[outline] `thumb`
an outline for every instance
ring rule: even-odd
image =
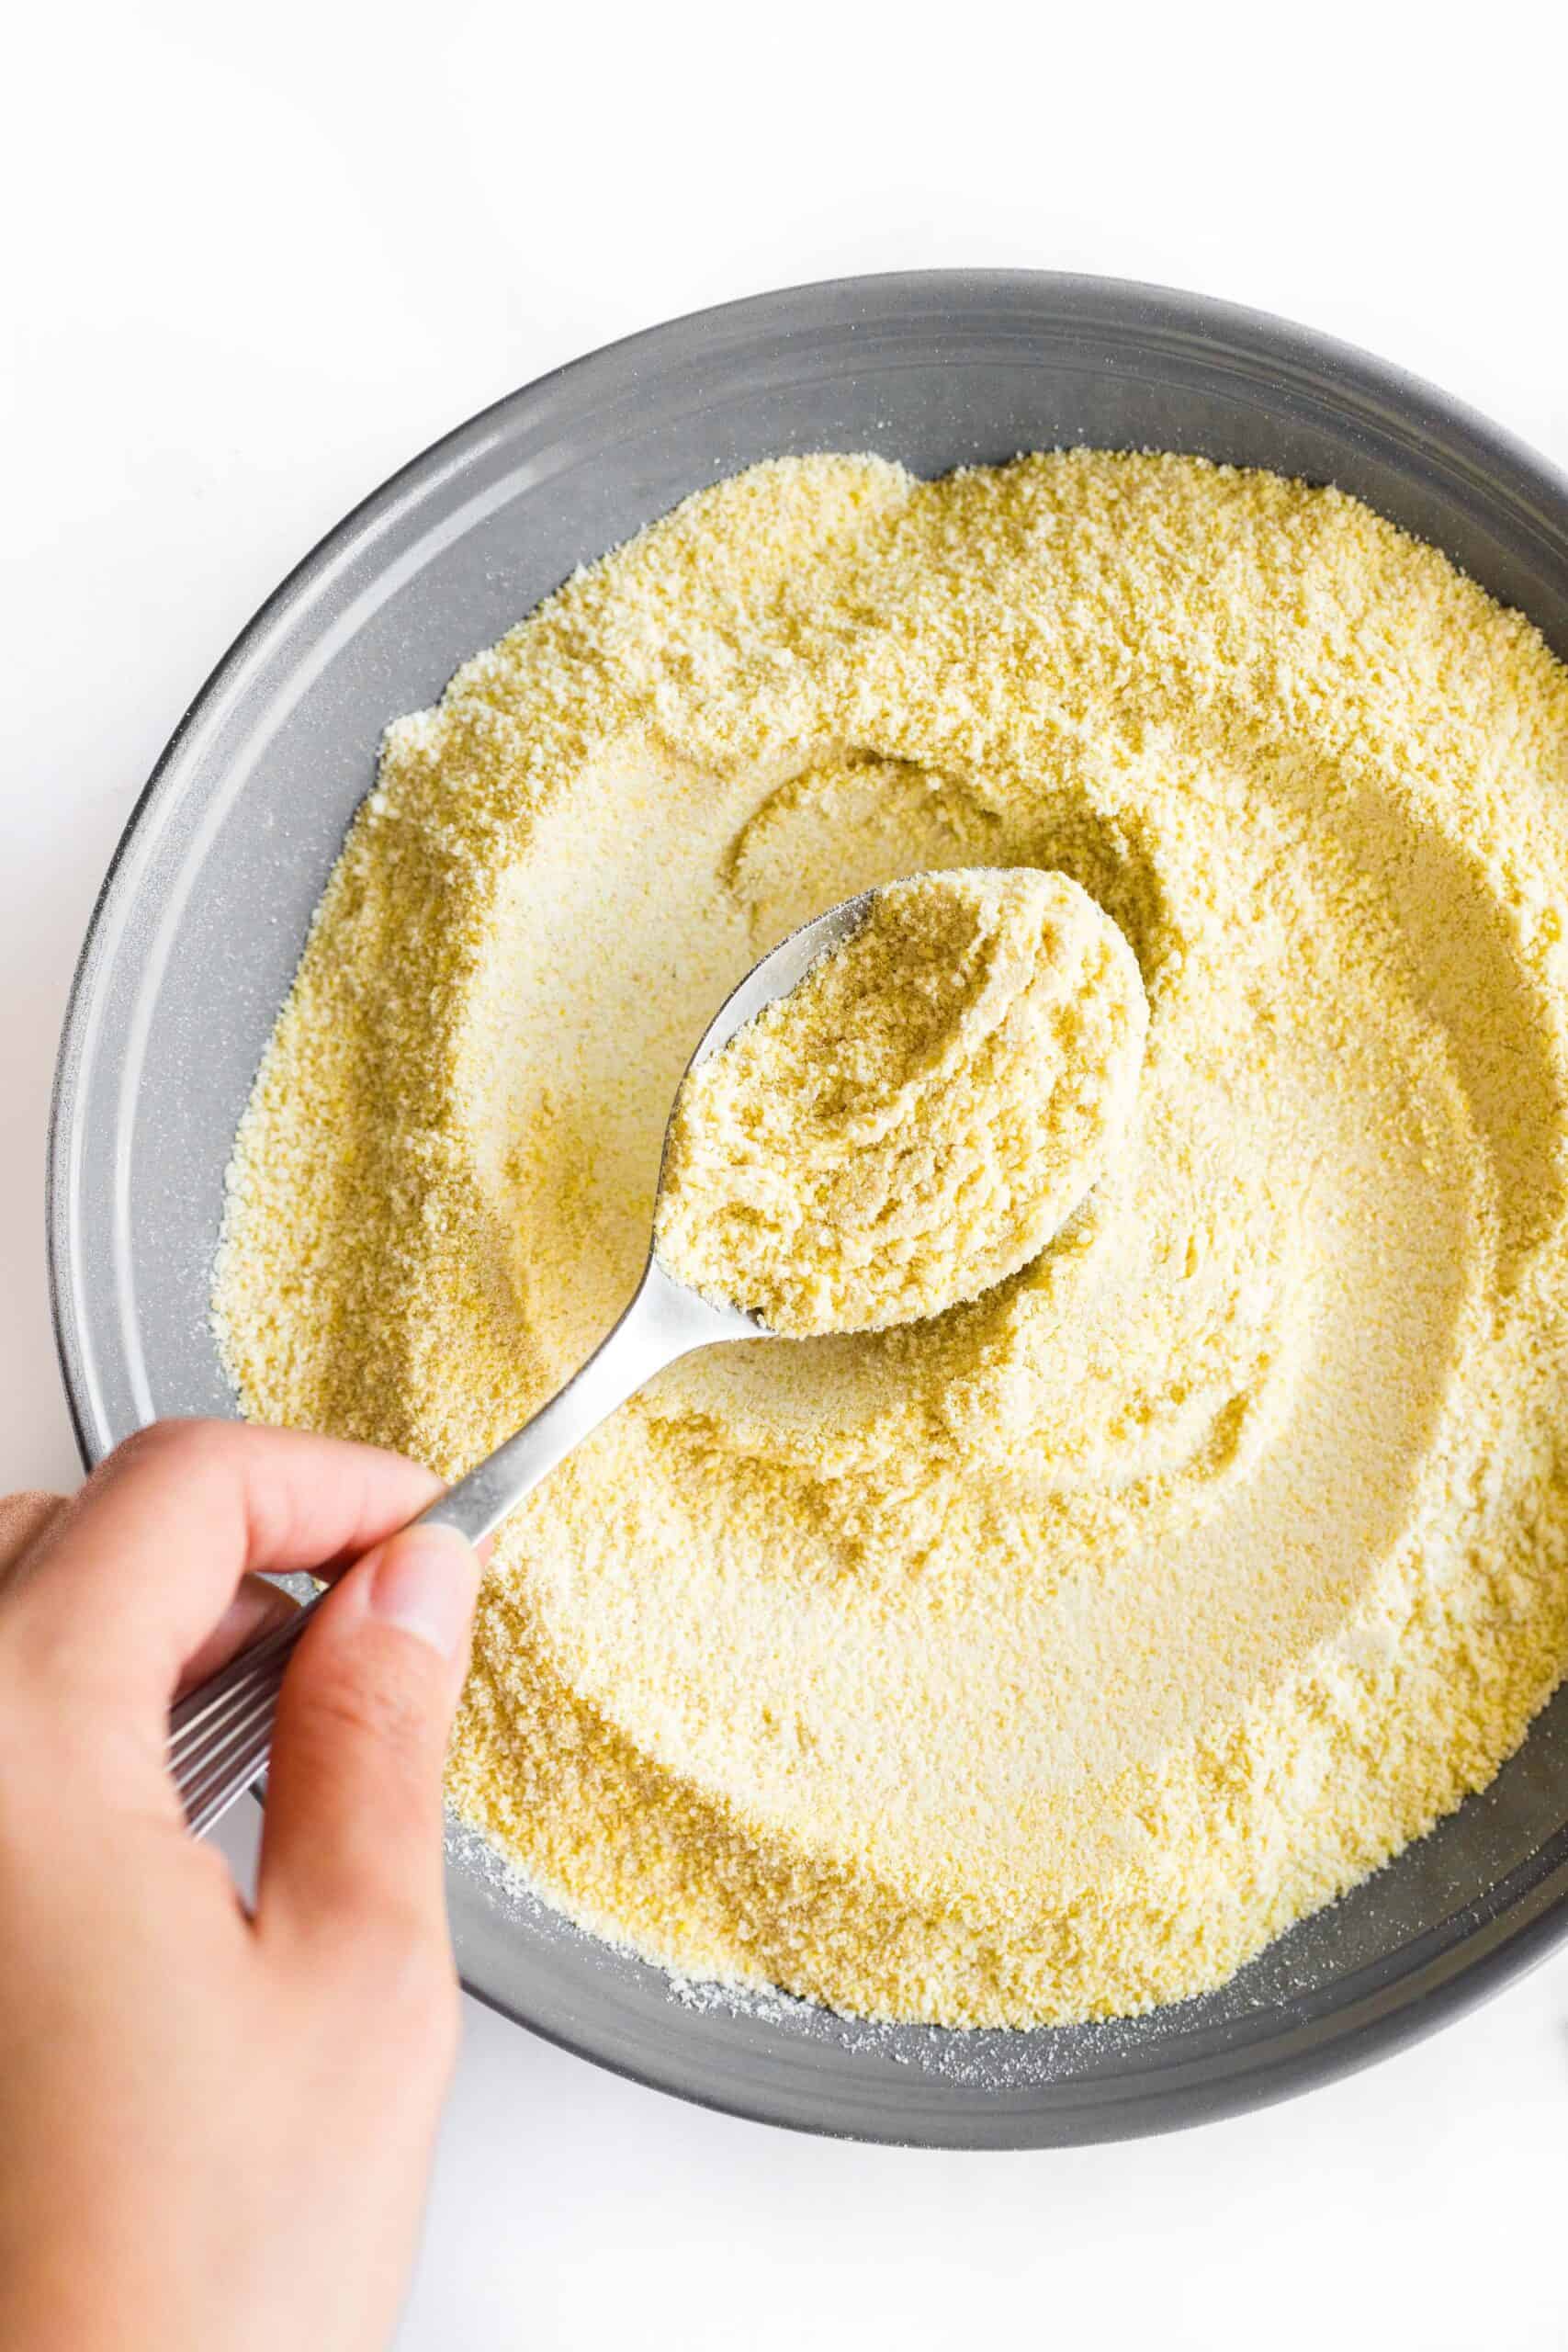
[[[257,1894],[258,1924],[265,1937],[276,1925],[335,1935],[387,1932],[405,1946],[429,1939],[444,1953],[446,1946],[442,1864],[442,1773],[448,1731],[464,1675],[479,1571],[474,1549],[455,1530],[438,1525],[413,1525],[393,1535],[349,1570],[317,1611],[284,1676],[275,1734]]]

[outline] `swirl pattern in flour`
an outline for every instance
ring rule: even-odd
[[[685,1974],[770,1983],[860,2015],[1014,2025],[1128,2012],[1207,1987],[1491,1777],[1568,1663],[1568,677],[1527,624],[1348,497],[1192,459],[1072,451],[921,483],[876,458],[781,460],[705,491],[567,588],[388,739],[380,775],[333,876],[238,1140],[214,1309],[246,1409],[400,1445],[455,1474],[543,1401],[614,1319],[641,1266],[663,1125],[690,1046],[733,981],[787,930],[853,891],[920,870],[1020,865],[1065,871],[1113,918],[1139,957],[1150,1019],[1136,1113],[1095,1192],[1042,1255],[994,1292],[924,1325],[710,1351],[676,1366],[596,1435],[508,1523],[496,1551],[451,1768],[453,1799],[566,1911]]]

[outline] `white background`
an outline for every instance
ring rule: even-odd
[[[1105,271],[1202,288],[1336,331],[1458,391],[1568,466],[1562,11],[1314,6],[904,9],[678,10],[276,0],[259,11],[190,0],[29,10],[7,36],[3,207],[4,606],[0,616],[0,1482],[71,1484],[76,1470],[48,1331],[41,1243],[42,1154],[50,1068],[71,967],[99,876],[138,787],[195,686],[274,582],[347,506],[441,430],[557,362],[661,317],[765,287],[853,271],[938,264],[1012,264]],[[1414,2052],[1280,2109],[1167,2141],[1079,2153],[978,2157],[822,2144],[709,2116],[615,2081],[472,2007],[402,2352],[509,2352],[513,2345],[751,2352],[1089,2339],[1098,2347],[1419,2346],[1422,2352],[1526,2352],[1568,2344],[1562,2233],[1568,2165],[1568,1954]]]

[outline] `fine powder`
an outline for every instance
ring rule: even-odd
[[[1568,678],[1529,624],[1347,495],[1183,458],[1074,450],[923,482],[877,458],[828,456],[764,465],[704,492],[565,587],[419,715],[398,721],[327,890],[237,1140],[214,1310],[246,1411],[402,1447],[450,1476],[494,1446],[574,1372],[631,1295],[648,1246],[663,1125],[694,1040],[750,963],[801,922],[854,891],[932,869],[1026,867],[1071,875],[1132,943],[1148,1001],[1148,1037],[1130,1125],[1082,1209],[1025,1271],[936,1320],[870,1333],[711,1348],[670,1369],[577,1450],[505,1524],[491,1562],[448,1773],[454,1804],[566,1913],[690,1978],[766,1984],[869,2017],[1017,2025],[1127,2013],[1210,1986],[1490,1780],[1560,1679],[1568,1652]]]
[[[1136,959],[1118,927],[1070,877],[1025,870],[918,875],[875,892],[862,927],[688,1077],[678,1098],[660,1181],[655,1247],[669,1271],[702,1293],[757,1313],[768,1329],[791,1335],[866,1330],[921,1318],[975,1298],[1036,1256],[1094,1182],[1128,1122],[1145,1033],[1146,1005]]]

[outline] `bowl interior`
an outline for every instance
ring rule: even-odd
[[[501,403],[421,458],[346,521],[277,593],[202,691],[137,810],[94,919],[62,1047],[51,1156],[51,1241],[62,1357],[84,1452],[92,1460],[154,1414],[232,1412],[207,1321],[208,1285],[230,1146],[258,1059],[388,718],[434,699],[460,660],[497,637],[568,574],[700,485],[770,454],[874,448],[925,474],[1065,443],[1168,447],[1337,482],[1442,548],[1568,653],[1568,486],[1492,428],[1389,369],[1259,316],[1134,286],[1041,276],[944,273],[801,288],[680,322],[595,356]],[[611,2065],[696,2099],[797,2127],[930,2144],[1028,2145],[1115,2136],[1206,2118],[1340,2071],[1420,2030],[1547,1948],[1568,1891],[1568,1693],[1560,1694],[1494,1786],[1344,1901],[1295,1929],[1219,1993],[1132,2021],[1021,2035],[850,2026],[788,2003],[739,2005],[688,1989],[580,1933],[517,1891],[472,1838],[452,1832],[448,1879],[459,1957],[469,1989],[537,2029]]]

